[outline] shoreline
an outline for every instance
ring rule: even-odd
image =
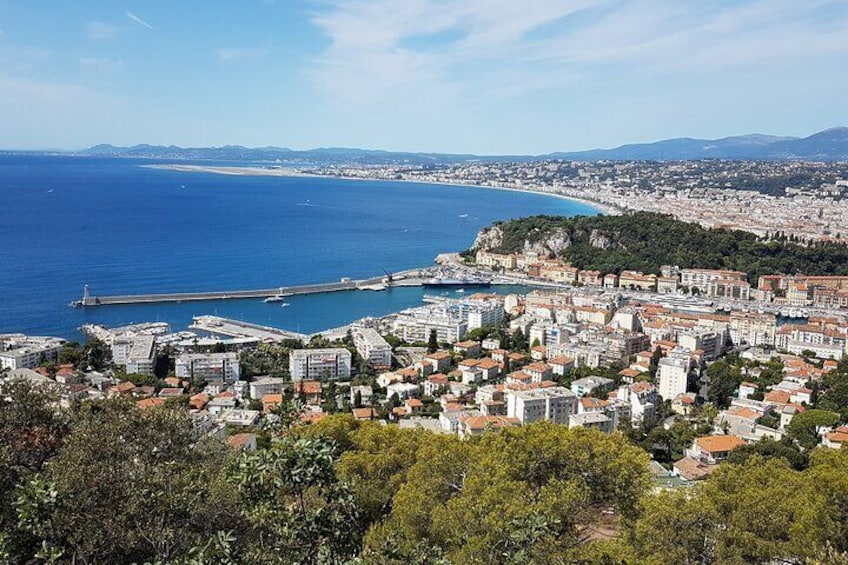
[[[356,181],[370,181],[391,182],[448,186],[497,190],[544,195],[567,200],[592,207],[600,213],[606,215],[621,215],[625,210],[610,204],[601,203],[590,199],[577,197],[546,191],[503,186],[496,186],[450,181],[434,181],[410,179],[395,179],[307,173],[282,167],[272,169],[246,166],[241,167],[167,164],[138,165],[144,168],[182,172],[206,173],[233,176],[259,176],[305,178],[323,178]]]

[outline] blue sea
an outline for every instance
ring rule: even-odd
[[[422,289],[412,288],[377,292],[345,292],[292,298],[287,309],[258,299],[75,309],[68,304],[81,296],[85,283],[94,295],[246,289],[366,277],[431,264],[438,253],[469,248],[478,230],[492,222],[541,213],[567,215],[598,213],[589,205],[544,195],[466,187],[378,181],[351,181],[327,178],[257,177],[182,172],[144,168],[152,161],[62,156],[0,155],[0,333],[19,332],[79,339],[78,327],[89,322],[110,326],[147,321],[168,321],[174,330],[184,329],[195,315],[215,314],[309,333],[342,325],[366,315],[376,316],[421,304]]]

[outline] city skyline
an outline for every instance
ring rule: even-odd
[[[510,2],[444,2],[421,0],[400,5],[382,0],[338,2],[256,0],[234,6],[223,3],[103,2],[0,4],[0,134],[5,149],[79,149],[100,143],[199,146],[283,146],[298,149],[326,146],[481,154],[537,154],[588,149],[680,137],[716,138],[753,133],[801,136],[845,123],[840,94],[848,83],[840,64],[848,48],[848,6],[837,2],[723,2],[704,7],[691,2],[538,1],[526,6]]]

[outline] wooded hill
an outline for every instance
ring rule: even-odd
[[[782,234],[775,234],[766,239],[744,231],[721,229],[706,229],[696,224],[676,220],[670,216],[648,212],[636,212],[618,216],[610,215],[567,217],[539,215],[498,223],[480,232],[475,247],[487,243],[490,251],[511,252],[533,249],[551,253],[579,268],[617,274],[623,270],[635,270],[659,274],[660,266],[666,264],[689,268],[730,269],[747,272],[753,285],[760,275],[772,273],[822,275],[848,275],[848,245],[820,242],[808,244],[797,243]]]

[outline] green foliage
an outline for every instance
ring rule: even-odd
[[[0,553],[18,554],[25,551],[27,547],[36,543],[36,538],[18,527],[18,519],[13,506],[16,486],[25,484],[40,472],[47,461],[56,455],[69,431],[69,417],[66,411],[56,406],[57,396],[48,389],[37,387],[24,380],[9,382],[0,379],[0,539]]]
[[[247,378],[259,375],[267,375],[278,378],[289,378],[288,366],[289,362],[289,354],[292,349],[303,348],[303,343],[299,340],[285,340],[275,344],[261,344],[254,350],[245,350],[240,355],[240,362],[243,375]]]
[[[227,500],[226,489],[216,490],[217,479],[229,455],[219,443],[197,443],[190,421],[184,410],[158,409],[139,410],[132,402],[110,400],[85,403],[74,416],[70,432],[58,453],[45,467],[41,475],[22,485],[22,495],[17,504],[22,526],[29,534],[45,539],[52,547],[61,548],[65,557],[84,562],[128,562],[170,558],[184,553],[207,536],[208,527],[233,525],[218,509]],[[47,490],[57,493],[46,518],[23,520],[34,508],[44,508],[43,494]]]
[[[734,394],[743,380],[742,374],[739,367],[735,366],[726,360],[722,359],[715,362],[708,367],[706,373],[709,380],[708,393],[709,399],[719,407],[725,408],[730,405],[731,398]]]
[[[558,563],[579,546],[586,525],[596,519],[598,507],[612,506],[629,516],[648,484],[645,455],[616,435],[608,436],[592,430],[574,429],[548,424],[535,424],[486,434],[477,441],[463,442],[451,437],[430,436],[419,449],[415,463],[408,471],[405,482],[397,492],[387,521],[372,528],[366,539],[366,548],[377,549],[390,539],[407,551],[423,540],[429,540],[443,549],[447,558],[454,563]]]
[[[787,435],[794,440],[804,449],[811,449],[818,445],[820,441],[818,433],[818,429],[822,427],[830,427],[835,425],[839,420],[839,414],[819,409],[812,409],[798,414],[793,417],[787,428]]]
[[[791,440],[787,440],[776,441],[770,438],[764,438],[758,442],[740,446],[731,451],[727,460],[729,463],[740,464],[744,464],[751,458],[756,456],[765,459],[783,459],[795,470],[800,471],[806,469],[809,463],[809,459],[806,453],[801,452]]]
[[[438,340],[437,337],[437,333],[435,329],[431,329],[429,336],[427,348],[427,353],[430,354],[435,353],[439,348]]]
[[[818,408],[839,413],[842,421],[848,421],[848,358],[844,358],[840,362],[837,368],[827,373],[823,378],[819,386],[814,387],[816,398],[810,400],[817,400],[812,404]]]
[[[513,333],[511,337],[510,344],[510,348],[512,351],[526,353],[528,350],[528,343],[527,338],[524,333],[519,327]]]
[[[844,563],[848,547],[848,450],[810,449],[815,427],[835,422],[836,414],[813,409],[795,417],[785,442],[764,441],[735,449],[713,475],[693,488],[661,492],[651,489],[646,454],[621,435],[543,423],[506,429],[467,439],[355,420],[350,414],[331,415],[311,425],[292,425],[300,412],[295,404],[280,411],[286,424],[263,432],[260,451],[238,455],[213,440],[198,437],[185,410],[165,407],[143,410],[123,399],[87,402],[69,411],[57,407],[53,394],[23,382],[0,385],[0,562],[19,563],[292,564],[346,563],[373,564],[643,564]],[[698,408],[690,421],[652,429],[640,441],[673,460],[716,414],[710,406]]]
[[[531,216],[498,224],[504,235],[502,244],[497,252],[517,252],[524,248],[525,241],[538,242],[556,231],[568,237],[571,245],[561,252],[560,258],[581,269],[592,269],[607,273],[616,273],[628,269],[657,273],[662,264],[673,264],[685,268],[694,267],[732,269],[747,272],[754,282],[761,274],[805,272],[809,274],[848,275],[848,246],[832,243],[817,243],[806,246],[782,241],[763,242],[755,235],[747,232],[721,229],[705,229],[696,224],[678,221],[669,216],[650,212],[636,212],[617,216],[606,215],[568,218],[553,216]],[[611,243],[605,248],[593,247],[590,242],[594,235],[604,237]]]
[[[232,474],[242,502],[242,515],[250,525],[252,542],[244,556],[246,563],[336,563],[357,553],[360,535],[357,508],[349,491],[336,475],[334,449],[331,442],[321,439],[295,438],[287,436],[273,443],[270,449],[242,455]]]

